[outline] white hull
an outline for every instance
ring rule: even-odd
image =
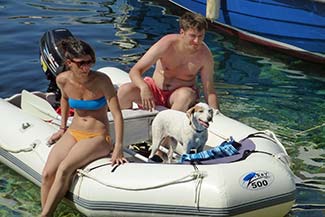
[[[253,137],[249,139],[256,145],[255,150],[260,151],[249,155],[245,160],[229,163],[208,163],[203,165],[144,163],[135,158],[128,158],[133,162],[113,168],[109,163],[109,159],[105,158],[97,160],[78,171],[67,197],[77,209],[88,216],[167,216],[230,216],[284,216],[291,208],[295,199],[295,184],[290,169],[286,163],[281,161],[277,156],[286,155],[284,148],[275,138]],[[46,142],[52,133],[56,131],[58,126],[35,117],[8,102],[17,97],[5,100],[0,98],[0,119],[2,123],[0,132],[0,160],[13,169],[39,186],[41,182],[41,173],[51,147],[46,146]],[[123,114],[125,121],[125,145],[150,140],[150,124],[156,113],[137,110],[124,110]],[[238,141],[253,133],[258,131],[223,115],[219,114],[215,117],[210,129],[207,145],[214,147],[224,141],[223,137],[232,136]],[[255,173],[256,180],[245,181],[251,173]],[[116,69],[106,67],[105,71],[116,73]],[[31,144],[35,144],[33,148],[24,152],[14,153],[29,148]],[[120,77],[111,78],[118,85]],[[125,74],[121,73],[121,79],[126,79]],[[274,155],[264,153],[265,151]]]

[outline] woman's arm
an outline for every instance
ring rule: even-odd
[[[61,72],[60,76],[59,74],[56,79],[57,85],[59,88],[61,92],[60,106],[61,108],[61,123],[60,128],[57,132],[53,134],[49,140],[49,143],[52,144],[61,138],[62,136],[65,132],[67,128],[67,121],[70,107],[68,102],[68,98],[64,91],[63,87],[65,83],[65,80]]]
[[[103,79],[105,84],[103,85],[104,89],[105,96],[108,102],[109,109],[112,114],[114,120],[115,134],[115,141],[114,148],[111,161],[112,161],[112,165],[118,164],[118,165],[128,161],[124,158],[123,151],[123,135],[124,123],[121,111],[116,93],[113,85],[109,77],[105,75],[105,79]]]

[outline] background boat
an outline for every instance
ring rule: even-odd
[[[321,63],[325,63],[325,0],[301,0],[297,1],[293,0],[213,0],[171,0],[169,1],[187,10],[201,14],[210,17],[213,21],[212,25],[218,29],[228,34],[237,36],[241,39],[246,40],[276,49],[288,54],[307,60]]]

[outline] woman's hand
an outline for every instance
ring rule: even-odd
[[[118,150],[117,148],[114,148],[114,150],[112,154],[111,163],[113,167],[116,163],[116,165],[120,165],[126,163],[128,163],[128,160],[125,158],[122,150]]]
[[[63,135],[65,133],[66,129],[64,129],[60,128],[57,132],[52,135],[48,141],[49,144],[51,145],[58,141]]]

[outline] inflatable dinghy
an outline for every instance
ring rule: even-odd
[[[285,216],[290,210],[295,201],[295,183],[289,165],[287,151],[271,131],[259,131],[255,129],[219,113],[213,117],[213,122],[209,127],[208,139],[205,150],[217,147],[231,137],[242,145],[237,154],[218,158],[170,164],[152,162],[142,155],[128,148],[133,144],[146,143],[150,144],[151,136],[151,123],[158,111],[151,112],[137,109],[122,110],[124,121],[124,152],[130,163],[112,167],[109,157],[96,160],[77,171],[70,189],[66,197],[71,205],[87,216],[223,216],[253,216],[274,217]],[[41,181],[41,174],[49,152],[53,146],[48,146],[47,141],[52,134],[59,129],[60,118],[51,105],[55,103],[54,94],[38,92],[31,93],[24,91],[6,99],[0,99],[0,119],[2,124],[0,134],[0,161],[5,164],[40,187]],[[110,77],[117,89],[121,84],[129,81],[128,74],[120,69],[109,67],[99,69]],[[112,116],[108,113],[110,124],[111,136],[114,130]]]

